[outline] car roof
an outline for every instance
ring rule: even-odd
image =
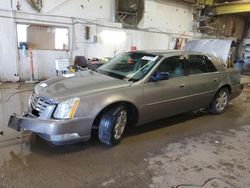
[[[138,51],[134,51],[132,52],[143,53],[150,54],[158,56],[168,57],[176,55],[204,55],[208,57],[212,60],[215,65],[216,63],[218,67],[223,67],[222,65],[224,64],[219,60],[219,59],[214,56],[209,55],[209,54],[193,51],[177,50],[136,50]],[[221,69],[223,68],[219,68]]]
[[[177,50],[136,50],[138,51],[134,51],[132,52],[142,53],[146,53],[156,55],[167,56],[178,55],[183,54],[190,55],[188,54],[197,55],[206,55],[200,52],[191,51]]]

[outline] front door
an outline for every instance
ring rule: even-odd
[[[146,122],[155,120],[167,117],[187,111],[189,107],[185,105],[187,104],[185,96],[188,95],[188,91],[185,73],[185,67],[186,59],[182,56],[174,56],[164,59],[158,67],[156,71],[161,72],[169,73],[169,79],[160,81],[149,81],[145,83],[144,88],[144,96],[143,117],[143,121]]]

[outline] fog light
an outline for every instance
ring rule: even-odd
[[[80,135],[77,133],[73,133],[69,134],[55,135],[51,135],[50,138],[51,141],[55,142],[68,141],[80,138]]]

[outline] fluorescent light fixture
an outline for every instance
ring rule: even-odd
[[[100,36],[102,40],[105,44],[115,45],[120,44],[124,42],[125,42],[126,38],[126,33],[122,31],[121,31],[105,30],[100,33]]]

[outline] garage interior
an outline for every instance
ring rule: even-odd
[[[126,1],[118,0],[58,0],[54,1],[44,0],[1,0],[0,5],[0,159],[0,187],[117,187],[184,188],[188,187],[223,188],[245,188],[250,187],[250,115],[250,2],[245,0],[130,0]],[[74,65],[79,65],[86,69],[94,70],[106,63],[112,58],[124,52],[139,50],[183,50],[188,40],[216,39],[233,41],[228,57],[226,67],[236,69],[241,72],[241,82],[245,86],[240,96],[230,102],[226,111],[220,115],[212,115],[205,110],[191,112],[160,120],[137,127],[129,127],[125,130],[124,137],[121,143],[113,147],[106,146],[93,137],[90,141],[56,147],[33,133],[26,131],[17,132],[7,127],[10,115],[15,114],[21,114],[26,111],[29,98],[36,84],[42,81],[58,76],[67,74],[71,71],[76,71]]]

